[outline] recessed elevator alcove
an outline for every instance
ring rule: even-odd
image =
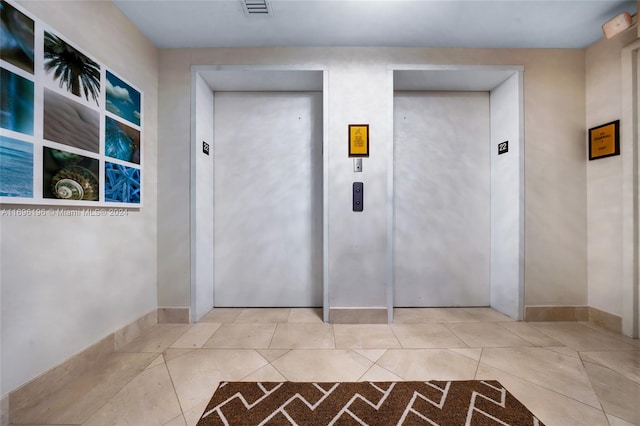
[[[192,196],[195,200],[192,219],[192,320],[197,320],[215,307],[323,307],[323,242],[324,216],[323,197],[324,90],[325,79],[323,69],[305,69],[258,67],[202,67],[192,68],[193,121]],[[203,142],[210,143],[210,155],[203,154]]]
[[[393,116],[394,124],[392,190],[390,205],[391,220],[389,226],[390,253],[389,313],[391,319],[393,307],[449,307],[490,306],[514,318],[523,319],[523,237],[524,233],[523,186],[523,164],[522,67],[464,66],[408,66],[393,67]],[[508,152],[498,153],[498,146],[508,141]]]

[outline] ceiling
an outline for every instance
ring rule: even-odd
[[[215,47],[315,46],[391,46],[414,47],[519,48],[585,48],[602,37],[601,25],[622,11],[637,12],[637,1],[619,0],[333,0],[270,0],[271,14],[267,16],[249,16],[243,10],[243,0],[173,0],[112,0],[116,5],[158,48]]]

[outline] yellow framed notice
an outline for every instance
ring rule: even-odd
[[[351,124],[348,126],[349,130],[349,157],[369,157],[369,124]]]
[[[619,121],[618,120],[589,129],[589,160],[598,159],[618,155],[620,155]]]

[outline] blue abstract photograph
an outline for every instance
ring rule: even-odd
[[[106,117],[105,130],[105,155],[113,158],[138,164],[140,164],[140,132],[110,117]]]
[[[119,202],[139,204],[141,197],[140,174],[140,169],[129,167],[113,163],[105,162],[105,201],[110,202]]]
[[[34,73],[34,21],[3,0],[0,3],[0,58],[32,74]]]
[[[139,126],[141,117],[141,96],[139,92],[108,71],[106,71],[106,110],[130,122]]]
[[[29,135],[34,135],[34,83],[29,80],[2,68],[0,72],[0,127],[13,131]]]
[[[0,136],[0,196],[7,197],[20,197],[33,198],[33,144],[3,136]]]

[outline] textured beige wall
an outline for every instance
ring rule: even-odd
[[[621,151],[621,155],[587,162],[588,249],[588,305],[615,315],[622,315],[622,299],[623,295],[622,282],[622,211],[623,207],[622,180],[622,157],[631,153]],[[629,30],[609,40],[603,39],[586,49],[585,63],[586,67],[586,129],[623,118],[621,54],[621,49],[636,39],[636,31]]]
[[[131,210],[126,217],[0,217],[0,270],[2,301],[1,311],[2,319],[1,345],[2,349],[2,395],[10,391],[157,307],[157,231],[157,159],[158,51],[111,2],[23,1],[18,4],[69,40],[144,92],[144,169],[143,174],[144,208]]]
[[[216,48],[212,49],[160,49],[159,160],[159,281],[159,303],[168,306],[188,306],[190,299],[189,241],[190,65],[325,65],[329,73],[328,138],[329,162],[329,290],[332,307],[357,306],[386,306],[386,204],[387,142],[392,136],[387,68],[389,64],[484,64],[524,65],[525,131],[525,305],[584,305],[587,301],[586,204],[585,97],[584,50],[497,49],[365,48]],[[363,177],[367,190],[366,214],[355,219],[350,213],[350,182],[354,180],[350,162],[346,155],[346,125],[355,122],[365,122],[371,125],[371,157],[365,161]]]

